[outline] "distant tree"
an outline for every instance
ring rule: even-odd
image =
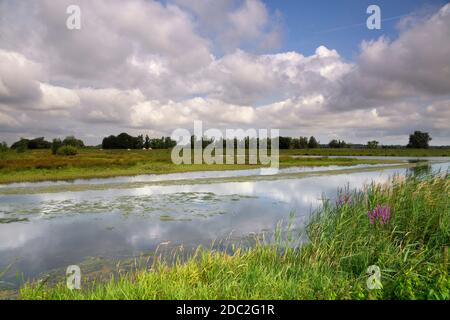
[[[44,137],[39,137],[29,141],[28,146],[29,149],[50,149],[51,147],[51,143],[45,140]]]
[[[371,140],[373,141],[368,141],[367,143],[367,147],[370,149],[374,149],[378,148],[379,142],[375,140]]]
[[[114,135],[110,135],[110,136],[104,138],[102,142],[102,148],[105,149],[114,149],[115,141],[116,141],[116,137]]]
[[[61,140],[62,139],[56,138],[54,139],[53,139],[51,148],[52,152],[52,154],[56,155],[58,150],[63,144]]]
[[[308,148],[317,148],[319,147],[319,143],[317,141],[314,136],[311,136],[309,139],[308,144]]]
[[[67,136],[62,142],[63,145],[74,146],[72,147],[80,148],[84,147],[84,142],[81,140],[77,139],[73,136]]]
[[[429,147],[429,143],[432,139],[428,132],[415,131],[414,133],[409,136],[409,142],[407,146],[409,148],[427,148]]]
[[[176,141],[171,139],[168,135],[167,137],[164,138],[164,147],[167,148],[172,148],[176,146]]]
[[[305,137],[301,137],[297,138],[292,138],[291,143],[291,148],[296,149],[302,149],[307,148],[308,142],[307,138]]]
[[[132,148],[138,149],[142,149],[144,145],[144,139],[142,134],[140,135],[138,135],[138,137],[136,139],[134,143],[135,143],[134,147]]]
[[[330,148],[338,148],[339,145],[337,140],[335,139],[334,139],[330,141],[328,145],[329,145]]]
[[[299,148],[303,149],[308,148],[308,138],[306,137],[300,137],[299,140]]]
[[[332,148],[345,148],[347,145],[345,141],[343,140],[338,140],[334,139],[329,142],[329,147]]]
[[[134,137],[126,133],[121,133],[117,136],[112,135],[103,139],[102,144],[103,149],[134,149],[138,147],[139,143],[139,139],[138,137]]]
[[[133,149],[136,143],[136,138],[126,133],[122,133],[118,135],[116,141],[116,147],[120,148],[121,149]]]
[[[145,136],[144,148],[146,148],[146,149],[150,148],[150,139],[148,135]]]
[[[4,152],[4,151],[8,150],[8,147],[7,143],[3,141],[0,145],[0,152]]]
[[[289,149],[291,147],[291,143],[292,139],[291,137],[281,137],[280,135],[279,140],[279,148],[282,149]]]
[[[28,145],[30,140],[29,139],[21,138],[20,139],[20,140],[16,142],[15,142],[11,145],[11,149],[28,149]]]
[[[176,145],[176,141],[173,140],[169,137],[165,137],[150,139],[147,134],[145,138],[141,135],[134,137],[126,133],[122,133],[117,136],[111,135],[103,139],[102,144],[102,149],[142,149],[143,147],[148,148],[157,149],[170,148]]]

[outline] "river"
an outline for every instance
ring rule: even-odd
[[[162,175],[151,175],[56,182],[20,183],[0,186],[0,272],[10,267],[1,280],[0,287],[13,288],[23,281],[34,279],[51,270],[62,270],[69,265],[76,264],[97,257],[118,261],[152,252],[162,243],[194,247],[201,244],[206,245],[221,239],[241,239],[253,234],[271,233],[281,220],[287,221],[291,213],[295,214],[294,223],[300,227],[306,223],[312,211],[320,205],[323,198],[335,200],[337,189],[347,186],[351,189],[357,189],[372,181],[383,182],[395,174],[403,175],[407,172],[449,170],[450,159],[433,160],[422,169],[363,165],[347,167],[309,167],[281,169],[277,176],[260,176],[256,170],[197,172]]]

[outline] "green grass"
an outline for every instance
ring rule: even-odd
[[[447,173],[438,176],[394,178],[388,184],[380,185],[372,184],[365,189],[351,193],[352,202],[338,207],[334,206],[334,199],[325,202],[323,206],[315,212],[305,231],[309,242],[297,248],[286,245],[298,239],[299,235],[288,232],[283,241],[272,243],[258,242],[256,246],[246,249],[237,248],[230,254],[199,248],[192,257],[169,264],[162,259],[155,260],[151,269],[124,273],[108,282],[96,283],[84,283],[82,290],[68,290],[63,283],[51,287],[31,282],[20,289],[20,298],[25,299],[443,299],[450,300],[450,284],[448,254],[450,242],[450,177]],[[392,213],[391,219],[384,225],[370,225],[366,212],[377,204],[390,205]],[[367,268],[371,265],[380,266],[383,289],[379,290],[367,290]],[[342,189],[339,194],[349,192]]]
[[[237,164],[209,165],[205,164],[177,165],[172,163],[169,150],[151,150],[147,151],[141,150],[114,150],[80,149],[77,155],[69,156],[52,155],[50,150],[36,150],[19,153],[12,151],[0,152],[0,183],[53,180],[67,180],[79,178],[96,178],[144,174],[155,174],[210,170],[230,170],[258,168],[262,165]],[[295,150],[280,150],[280,167],[295,166],[317,166],[391,163],[396,161],[374,160],[339,159],[317,158],[292,158],[288,156]]]

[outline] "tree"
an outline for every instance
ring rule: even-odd
[[[409,142],[407,146],[409,148],[427,148],[429,147],[429,143],[432,139],[428,132],[415,131],[414,133],[409,136]]]
[[[143,147],[148,148],[157,149],[170,148],[176,145],[176,141],[173,140],[169,137],[165,137],[150,139],[147,134],[145,138],[141,135],[134,137],[126,133],[122,133],[117,136],[111,135],[103,139],[102,144],[102,149],[142,149]]]
[[[338,148],[339,146],[338,141],[335,139],[334,139],[330,141],[328,145],[329,145],[330,148]]]
[[[144,145],[144,139],[142,133],[141,135],[137,135],[139,136],[135,139],[133,148],[136,149],[142,149]]]
[[[6,142],[3,141],[0,145],[0,151],[2,152],[8,150],[8,146]]]
[[[292,138],[291,143],[291,148],[296,149],[302,149],[307,148],[308,142],[307,137],[300,137],[298,138]]]
[[[148,135],[145,136],[144,148],[146,148],[146,149],[150,148],[150,139]]]
[[[53,139],[51,148],[52,152],[52,154],[56,155],[58,150],[63,144],[61,140],[62,139],[56,138],[54,139]]]
[[[300,137],[299,140],[299,148],[300,148],[304,149],[308,147],[308,141],[307,137]]]
[[[292,138],[290,137],[281,137],[280,135],[279,140],[279,148],[282,149],[289,149],[291,145]]]
[[[44,137],[37,137],[39,138],[32,139],[28,139],[22,138],[18,141],[12,144],[11,147],[13,149],[22,149],[20,150],[29,149],[48,149],[51,147],[51,143],[45,140],[44,141]]]
[[[168,135],[167,137],[164,138],[164,148],[172,148],[176,146],[176,141],[171,139]]]
[[[16,142],[15,142],[11,145],[11,149],[28,149],[28,144],[30,140],[29,139],[21,138],[20,139],[20,140]]]
[[[317,148],[319,147],[319,143],[317,141],[314,136],[309,137],[308,148]]]
[[[374,140],[370,141],[367,142],[367,147],[370,149],[376,149],[378,147],[379,143],[378,141]]]
[[[51,147],[51,143],[45,140],[44,137],[39,137],[29,141],[28,146],[29,149],[48,149]]]
[[[73,136],[67,136],[62,142],[63,145],[72,146],[77,148],[81,148],[84,147],[84,142],[81,140],[77,139]]]
[[[347,145],[345,141],[343,140],[338,140],[334,139],[329,142],[329,147],[332,148],[345,148]]]

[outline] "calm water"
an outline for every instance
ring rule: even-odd
[[[30,188],[43,187],[83,185],[99,185],[120,184],[144,182],[174,181],[198,179],[215,178],[242,177],[260,175],[261,169],[249,169],[247,170],[209,171],[204,171],[164,174],[154,174],[130,176],[87,179],[78,179],[67,181],[54,181],[32,182],[26,182],[3,184],[0,185],[0,191],[12,188]],[[375,165],[361,164],[350,166],[342,166],[332,165],[328,166],[294,167],[283,168],[278,170],[279,174],[292,173],[305,173],[309,172],[341,170],[351,168],[357,169],[384,166],[390,166],[393,164],[387,164],[383,165],[377,164]]]
[[[9,195],[0,193],[0,271],[12,264],[11,268],[3,278],[3,286],[17,286],[16,272],[22,273],[24,280],[37,277],[44,272],[77,264],[90,257],[98,256],[115,259],[126,258],[153,251],[160,243],[169,241],[173,245],[183,244],[191,246],[210,243],[214,240],[227,238],[238,239],[254,233],[273,231],[279,220],[287,220],[290,212],[294,212],[296,216],[295,223],[299,226],[306,222],[312,210],[320,204],[322,197],[334,199],[337,189],[348,184],[352,188],[358,188],[372,181],[384,181],[393,174],[405,174],[409,169],[395,169],[387,167],[382,170],[318,176],[294,179],[256,180],[203,184],[195,183],[195,179],[211,177],[248,176],[250,169],[237,172],[209,172],[154,176],[127,177],[89,180],[93,184],[113,182],[126,185],[134,180],[152,181],[156,179],[178,180],[185,179],[188,183],[117,188],[94,190],[89,188],[84,179],[73,182],[15,184],[4,186],[0,190],[21,187],[24,191],[20,194]],[[25,189],[54,184],[61,185],[61,192],[43,193],[27,193]],[[449,170],[450,162],[431,164],[426,170]],[[64,190],[64,184],[82,184],[86,189],[74,192]],[[320,169],[290,168],[292,172]],[[333,166],[319,170],[334,170]]]

